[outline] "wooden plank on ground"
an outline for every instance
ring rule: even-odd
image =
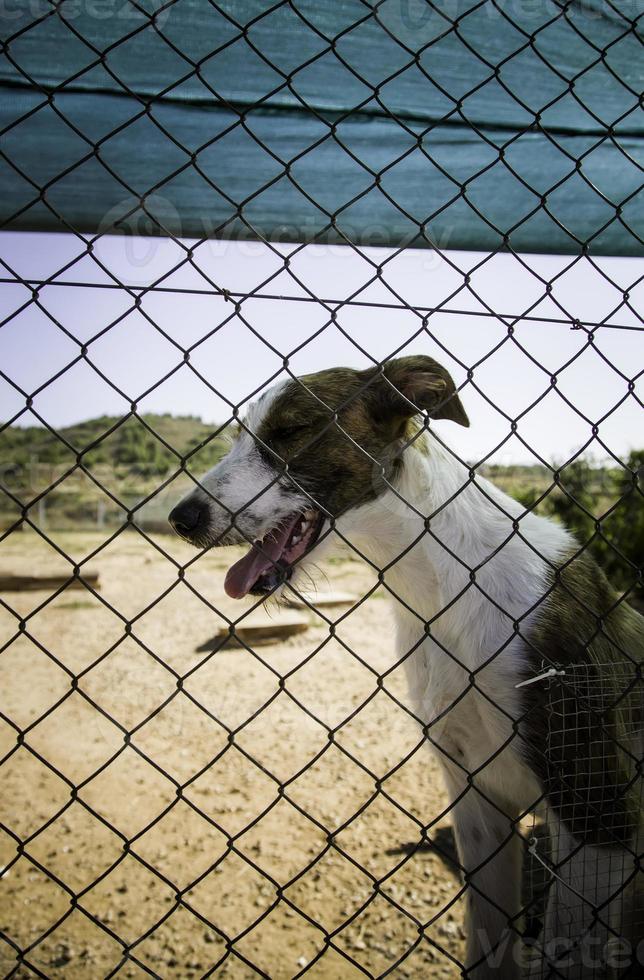
[[[99,576],[97,572],[81,572],[82,580],[66,575],[0,575],[0,592],[13,591],[17,592],[28,591],[54,591],[66,585],[67,588],[83,588],[85,583],[95,589],[100,588],[99,581]]]
[[[301,593],[302,598],[292,592],[288,597],[284,597],[283,601],[288,605],[297,608],[309,608],[309,605],[314,608],[320,608],[347,605],[352,605],[356,602],[358,597],[348,592],[332,592],[305,593]]]
[[[274,644],[295,635],[305,632],[311,625],[309,619],[303,616],[294,614],[288,615],[279,615],[272,619],[267,615],[253,614],[239,623],[235,628],[235,635],[231,636],[227,627],[220,630],[214,637],[197,648],[199,652],[208,651],[226,646],[241,646],[245,644],[252,648],[257,645]]]

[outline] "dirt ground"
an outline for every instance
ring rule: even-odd
[[[379,592],[348,615],[344,607],[309,615],[310,629],[285,641],[248,650],[229,646],[213,651],[215,633],[249,609],[224,597],[223,577],[236,549],[208,553],[179,579],[176,564],[131,530],[89,558],[105,539],[101,534],[51,534],[73,561],[100,574],[100,600],[84,589],[67,589],[52,600],[48,591],[0,594],[0,747],[2,790],[0,822],[0,928],[9,941],[0,944],[1,975],[87,980],[106,976],[145,977],[291,978],[305,970],[310,978],[397,977],[456,978],[464,951],[459,879],[450,861],[451,835],[441,778],[414,722],[389,694],[408,704],[402,666],[387,676],[386,690],[377,690],[376,675],[395,665],[389,604]],[[14,533],[0,544],[0,573],[41,574],[69,573],[69,563],[33,532]],[[325,566],[330,587],[362,596],[372,583],[367,567],[348,558]],[[174,537],[158,536],[153,540],[179,564],[195,554]],[[435,822],[430,833],[443,854],[428,845],[417,850],[422,828]],[[24,965],[17,964],[16,946],[24,951]]]

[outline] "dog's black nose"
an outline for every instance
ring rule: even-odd
[[[185,538],[192,539],[205,527],[208,517],[208,510],[207,505],[189,501],[180,503],[172,510],[168,518],[169,522],[178,534]]]

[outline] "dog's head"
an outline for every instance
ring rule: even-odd
[[[366,371],[337,368],[276,384],[252,405],[229,452],[171,512],[169,519],[176,532],[198,547],[250,543],[250,551],[227,572],[225,591],[236,599],[248,594],[269,594],[291,577],[295,566],[310,554],[336,518],[384,493],[403,463],[402,452],[408,441],[410,419],[421,412],[434,419],[449,419],[467,426],[468,420],[448,371],[427,356],[403,357]]]

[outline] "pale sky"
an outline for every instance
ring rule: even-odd
[[[363,249],[366,259],[347,246],[308,246],[292,257],[289,267],[302,285],[284,270],[282,259],[264,244],[211,241],[195,246],[194,261],[203,274],[187,264],[168,276],[194,242],[105,236],[98,240],[94,254],[107,271],[84,254],[83,242],[75,236],[34,233],[4,233],[0,235],[1,276],[86,283],[82,288],[50,284],[40,291],[41,306],[79,342],[69,339],[34,302],[13,319],[5,319],[29,299],[30,291],[21,284],[0,284],[0,369],[30,394],[78,355],[79,347],[125,313],[119,323],[89,346],[89,359],[128,396],[125,400],[86,364],[76,365],[35,396],[34,408],[55,427],[104,414],[126,414],[131,399],[139,402],[140,411],[198,415],[208,422],[222,423],[231,411],[183,362],[183,355],[171,341],[185,348],[212,334],[191,353],[191,363],[226,399],[239,404],[283,367],[282,357],[289,356],[292,372],[300,374],[338,365],[364,367],[405,345],[403,353],[426,352],[449,368],[459,386],[473,368],[473,383],[466,384],[461,397],[472,422],[469,430],[444,422],[437,426],[443,438],[471,463],[482,459],[510,434],[510,422],[485,399],[514,418],[550,387],[550,375],[558,374],[557,388],[575,409],[553,390],[518,423],[518,431],[489,461],[501,463],[538,461],[520,439],[546,459],[560,464],[591,439],[591,422],[599,422],[599,438],[620,458],[644,444],[641,409],[628,390],[628,379],[638,378],[643,363],[644,329],[633,310],[624,305],[622,291],[627,288],[634,311],[644,310],[644,265],[640,259],[606,258],[579,260],[554,283],[548,300],[544,285],[574,261],[570,256],[497,255],[487,260],[481,253],[408,250],[390,260],[391,249]],[[510,339],[507,324],[528,311],[532,317],[576,318],[584,324],[608,322],[640,330],[599,326],[591,346],[585,330],[571,330],[569,324],[520,319]],[[145,295],[138,310],[127,291],[100,287],[115,280],[146,286],[161,277],[166,291]],[[5,422],[24,406],[24,397],[0,378],[0,419]],[[232,303],[215,294],[207,278],[232,294],[256,292],[265,295],[244,299],[237,317]],[[356,300],[387,305],[339,307],[335,322],[314,337],[330,318],[330,310],[354,294]],[[414,309],[442,307],[428,316],[426,333],[414,337],[423,324],[418,312],[390,307],[402,301]],[[589,449],[596,459],[606,459],[607,451],[596,441]],[[145,391],[180,364],[178,371],[147,395]],[[381,263],[383,281],[367,285]],[[146,313],[172,339],[166,340],[145,317]],[[274,246],[285,256],[298,246]],[[27,412],[18,424],[32,424],[35,418]],[[623,397],[624,401],[607,419],[601,420]],[[309,295],[332,302],[306,302]],[[469,290],[464,284],[464,274],[471,273]]]

